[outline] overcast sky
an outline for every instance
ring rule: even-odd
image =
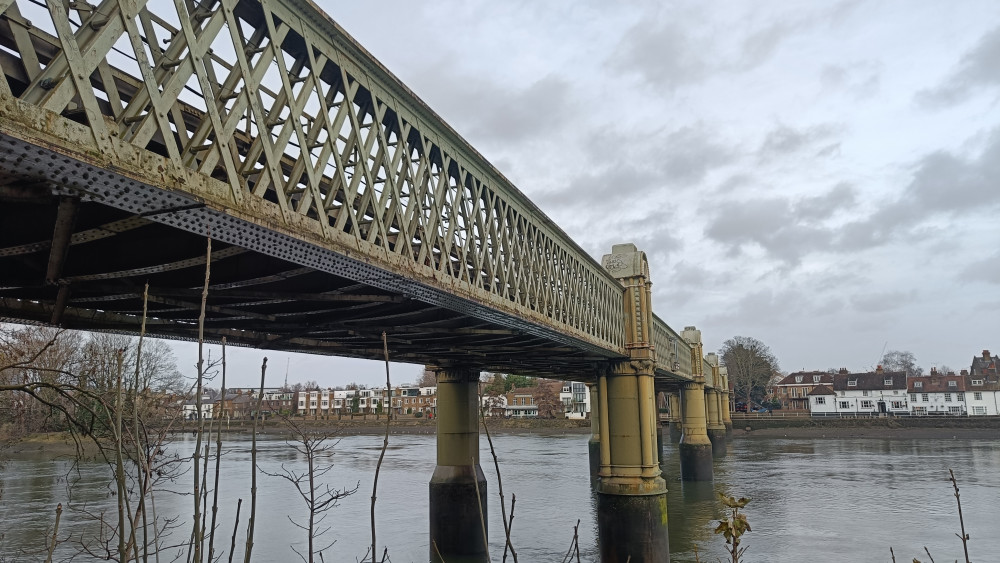
[[[961,370],[985,347],[1000,351],[1000,173],[1000,4],[994,1],[676,2],[402,0],[357,2],[314,0],[598,260],[616,243],[634,242],[650,256],[655,311],[676,329],[696,324],[710,352],[735,335],[756,337],[771,347],[784,370],[873,367],[884,348],[913,351],[924,370],[944,364]],[[289,379],[314,379],[324,385],[385,381],[381,364],[295,355]],[[243,352],[244,371],[258,371],[261,352]],[[416,380],[418,368],[394,367],[395,381]],[[284,377],[285,360],[271,352],[272,366]],[[185,367],[194,361],[189,347],[178,353]]]

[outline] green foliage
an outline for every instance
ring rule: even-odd
[[[422,411],[418,411],[414,413],[415,418],[421,418],[423,417],[423,413]]]
[[[721,502],[729,509],[727,518],[719,521],[714,533],[723,535],[729,548],[732,563],[739,563],[746,548],[739,548],[742,536],[747,532],[752,531],[745,514],[739,512],[752,500],[745,497],[737,498],[718,493]]]
[[[536,387],[538,384],[537,378],[522,375],[494,373],[484,389],[484,394],[492,396],[504,395],[515,388]]]

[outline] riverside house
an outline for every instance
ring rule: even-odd
[[[813,371],[809,372],[798,372],[790,374],[779,381],[774,386],[774,396],[781,404],[781,408],[787,410],[809,411],[812,405],[809,396],[816,386],[825,386],[829,388],[833,383],[833,374],[825,372]],[[847,373],[847,369],[842,369],[840,373]]]
[[[842,416],[853,413],[860,415],[887,414],[904,414],[909,412],[907,397],[907,380],[905,372],[886,372],[879,365],[875,372],[861,373],[839,373],[834,375],[833,385],[835,408],[834,412]]]
[[[917,415],[940,414],[961,415],[966,414],[966,377],[952,373],[948,374],[940,374],[933,367],[929,375],[908,378],[907,386],[912,414]]]
[[[1000,415],[1000,373],[998,373],[998,365],[1000,365],[1000,357],[991,355],[989,350],[983,350],[982,355],[973,358],[970,373],[963,371],[963,375],[966,375],[966,401],[968,409],[968,414],[976,416],[989,415]]]

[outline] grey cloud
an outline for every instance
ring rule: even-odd
[[[478,92],[470,92],[469,101],[477,105],[480,111],[474,112],[478,119],[472,118],[471,132],[478,137],[490,137],[497,142],[517,142],[529,137],[558,128],[565,124],[573,113],[568,82],[557,76],[550,75],[519,91],[512,92],[499,87],[495,84],[486,84],[481,86]]]
[[[719,142],[706,127],[700,125],[692,127],[684,127],[668,134],[663,140],[652,147],[652,158],[657,159],[657,167],[663,174],[665,181],[672,184],[690,184],[700,182],[710,170],[724,165],[732,161],[736,155],[735,150]]]
[[[765,161],[795,153],[820,142],[827,141],[841,130],[843,126],[832,124],[818,124],[799,129],[784,125],[780,125],[767,134],[758,152],[760,159]]]
[[[926,155],[914,165],[912,179],[898,199],[887,203],[876,209],[869,217],[843,226],[836,244],[841,250],[850,251],[881,245],[905,234],[911,242],[933,234],[921,228],[929,219],[942,216],[962,215],[966,217],[985,216],[991,221],[1000,205],[1000,192],[996,182],[1000,175],[1000,128],[992,132],[985,148],[977,157],[970,158],[939,151]]]
[[[963,55],[955,70],[938,86],[918,92],[915,97],[918,104],[930,108],[938,108],[960,103],[982,89],[1000,86],[1000,26],[984,35],[972,49]]]
[[[627,73],[635,73],[650,84],[672,91],[683,85],[701,82],[711,71],[711,64],[708,59],[704,48],[695,37],[689,35],[683,27],[672,22],[659,22],[651,17],[640,21],[627,31],[616,49],[607,60],[607,65]]]
[[[964,268],[960,276],[961,279],[971,281],[977,281],[1000,285],[1000,251],[985,259],[971,264]]]
[[[835,232],[822,225],[823,221],[842,211],[850,209],[856,205],[856,192],[851,186],[841,183],[823,195],[806,198],[793,202],[785,198],[773,198],[723,203],[714,209],[715,215],[705,229],[705,235],[727,247],[729,255],[734,256],[743,251],[748,244],[756,244],[773,257],[794,266],[806,255],[813,252],[831,251]]]
[[[831,158],[840,156],[841,152],[841,143],[837,142],[838,143],[833,143],[820,148],[816,153],[816,158]]]
[[[527,141],[566,127],[576,112],[576,103],[569,84],[564,78],[551,74],[527,85],[508,86],[489,79],[461,74],[454,66],[441,62],[426,66],[419,74],[420,94],[434,108],[438,108],[445,120],[476,146],[483,144],[505,145]]]
[[[828,247],[831,237],[830,233],[822,228],[798,222],[788,199],[774,198],[763,200],[725,203],[717,208],[717,215],[706,227],[705,234],[710,238],[727,246],[730,255],[737,256],[748,243],[757,244],[774,257],[791,264],[797,264],[804,255],[812,251]]]
[[[641,20],[626,32],[616,48],[606,61],[606,65],[623,72],[636,74],[646,83],[672,92],[683,86],[700,83],[712,75],[722,72],[745,72],[761,65],[773,56],[784,40],[807,24],[807,19],[797,23],[774,22],[752,31],[742,40],[736,54],[726,54],[723,42],[716,33],[696,33],[694,26],[683,27],[676,24],[676,18],[665,21],[654,15]]]
[[[742,61],[743,66],[748,69],[758,66],[771,57],[779,45],[790,33],[795,27],[779,22],[770,25],[749,35],[743,42]]]
[[[625,133],[600,127],[588,134],[589,138],[599,139],[600,143],[593,143],[588,148],[589,156],[599,165],[577,175],[569,177],[561,189],[538,194],[535,198],[543,207],[552,206],[592,209],[606,209],[608,202],[621,201],[639,194],[648,197],[668,188],[682,188],[696,186],[710,173],[733,162],[737,156],[737,151],[717,138],[708,127],[699,124],[667,132],[661,131],[653,134]]]
[[[774,290],[769,288],[744,294],[737,302],[723,312],[708,316],[708,323],[720,323],[728,327],[749,326],[778,326],[787,323],[790,319],[813,318],[838,312],[839,297],[819,298],[812,294],[807,294],[794,287]]]
[[[843,65],[825,65],[820,72],[820,82],[825,92],[842,90],[857,100],[867,99],[877,94],[881,86],[881,77],[883,69],[882,63],[875,61],[861,61]]]
[[[856,190],[847,183],[839,183],[832,190],[821,196],[803,198],[794,207],[795,215],[809,219],[820,220],[829,218],[838,211],[851,208],[856,205]]]
[[[883,292],[867,293],[855,295],[850,298],[850,303],[858,312],[867,313],[885,313],[902,307],[914,301],[917,297],[916,291],[887,291]]]

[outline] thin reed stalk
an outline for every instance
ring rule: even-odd
[[[212,241],[211,237],[207,237],[206,256],[204,282],[201,296],[198,323],[198,348],[196,398],[197,423],[196,440],[193,456],[194,492],[194,517],[193,562],[202,563],[202,521],[203,517],[201,510],[202,495],[199,465],[204,427],[204,420],[202,410],[202,399],[205,369],[204,352],[204,328],[211,267]]]
[[[247,538],[245,550],[244,563],[250,563],[252,554],[257,500],[257,433],[258,423],[263,396],[267,363],[266,356],[263,360],[261,368],[261,379],[256,412],[253,420],[251,458],[252,462],[251,487],[251,511],[248,523]]]
[[[386,375],[386,396],[382,402],[384,408],[386,400],[389,400],[390,404],[389,408],[385,409],[387,414],[383,444],[377,464],[374,477],[373,488],[371,499],[371,510],[370,519],[372,543],[371,542],[372,563],[376,563],[377,550],[376,537],[376,525],[375,512],[377,493],[378,480],[380,471],[389,442],[390,427],[392,418],[391,415],[391,388],[390,377],[389,356],[387,344],[387,335],[385,331],[382,334],[384,358]],[[383,556],[383,561],[386,559],[387,551]]]
[[[218,508],[218,493],[220,473],[222,438],[221,436],[222,426],[221,420],[216,432],[216,452],[211,524],[209,533],[208,560],[210,563],[214,561],[214,545]],[[227,339],[223,335],[221,346],[221,403],[222,407],[221,412],[224,416],[226,401],[226,347]]]
[[[956,534],[960,539],[962,541],[965,559],[965,563],[970,563],[968,551],[968,542],[970,538],[969,534],[966,533],[964,526],[964,519],[961,505],[959,489],[953,470],[949,468],[950,480],[954,489],[954,494],[957,504],[961,531],[961,535]]]

